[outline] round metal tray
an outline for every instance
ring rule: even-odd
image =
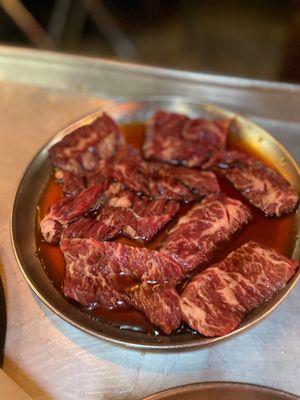
[[[254,385],[250,384],[229,382],[205,382],[201,383],[197,383],[173,388],[148,396],[142,400],[221,400],[219,399],[226,400],[296,400],[300,397],[280,390],[272,389],[267,387]]]
[[[130,347],[148,350],[185,350],[203,347],[219,342],[244,331],[268,315],[287,295],[294,286],[300,275],[300,269],[285,288],[269,301],[251,313],[235,331],[222,337],[207,338],[191,334],[179,336],[150,336],[136,332],[123,330],[90,317],[71,304],[54,288],[36,256],[35,233],[36,205],[52,172],[47,150],[65,135],[83,125],[91,123],[95,118],[105,110],[119,123],[142,121],[146,119],[158,108],[184,113],[191,116],[199,116],[210,118],[235,117],[238,127],[233,134],[238,137],[263,154],[267,153],[279,168],[281,172],[299,193],[300,189],[299,172],[297,165],[285,148],[263,129],[250,121],[229,111],[211,105],[201,104],[191,99],[159,96],[137,101],[132,100],[122,103],[111,105],[79,120],[61,131],[39,151],[27,168],[20,183],[15,197],[12,214],[11,227],[12,238],[15,254],[24,277],[34,292],[49,308],[66,321],[78,328],[97,337]],[[299,257],[299,240],[295,247],[293,257]]]

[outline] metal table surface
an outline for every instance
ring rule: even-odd
[[[98,108],[115,97],[142,96],[153,94],[169,94],[191,96],[202,101],[215,103],[248,116],[262,125],[282,141],[296,159],[300,161],[300,86],[271,83],[162,69],[75,56],[4,47],[0,47],[0,166],[0,272],[4,279],[8,308],[8,326],[4,370],[35,399],[107,399],[134,400],[159,390],[178,385],[201,381],[218,380],[242,381],[270,386],[300,394],[300,289],[299,285],[275,312],[265,320],[244,334],[207,349],[181,353],[146,353],[115,346],[90,336],[74,328],[61,320],[36,299],[22,277],[14,257],[9,235],[9,216],[18,182],[26,166],[38,149],[57,131],[75,119]]]

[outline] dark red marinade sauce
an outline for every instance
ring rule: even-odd
[[[222,191],[231,197],[242,201],[250,207],[254,218],[253,222],[236,235],[231,242],[218,252],[213,262],[220,261],[235,249],[250,240],[255,240],[261,244],[274,249],[283,255],[290,256],[294,245],[296,229],[295,214],[291,214],[278,218],[267,218],[258,210],[245,201],[241,195],[235,190],[231,184],[220,178],[219,180]],[[63,256],[58,246],[51,245],[45,242],[40,234],[39,222],[46,214],[50,205],[63,197],[61,188],[55,181],[52,176],[47,184],[38,204],[38,217],[36,227],[36,238],[37,254],[49,278],[57,290],[63,294],[62,290],[65,271],[65,264]],[[164,335],[153,326],[143,314],[130,307],[124,305],[113,311],[109,311],[100,307],[92,308],[85,308],[73,300],[68,301],[92,317],[98,318],[102,321],[123,329],[128,329],[150,335]],[[128,142],[138,148],[142,146],[144,134],[144,123],[133,123],[121,126],[122,131]],[[182,205],[177,217],[158,233],[154,239],[146,247],[156,249],[169,230],[180,216],[186,213],[191,205]],[[228,143],[227,148],[243,151],[259,159],[272,167],[272,165],[268,159],[264,159],[250,148],[231,139]],[[181,335],[189,333],[196,333],[184,324],[174,335]],[[125,238],[119,238],[118,241],[135,246],[142,246],[138,242]],[[121,282],[125,285],[131,282]]]

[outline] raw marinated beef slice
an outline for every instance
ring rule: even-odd
[[[144,170],[145,175],[148,176],[148,185],[151,196],[156,197],[162,197],[184,202],[188,202],[198,200],[210,194],[216,194],[220,192],[219,184],[215,175],[213,172],[204,171],[183,167],[173,166],[161,163],[149,163],[144,162],[141,169]]]
[[[124,208],[117,207],[118,218],[122,226],[122,235],[126,236],[130,238],[146,242],[150,241],[161,228],[172,219],[179,209],[179,203],[171,200],[167,200],[163,198],[157,199],[150,199],[144,196],[138,196],[134,195],[132,198],[131,206]]]
[[[67,221],[63,221],[64,226],[57,223],[58,217],[52,212],[55,205],[51,207],[50,214],[42,222],[42,231],[45,237],[48,242],[58,242],[60,238],[93,238],[97,240],[109,240],[117,236],[122,235],[137,240],[145,242],[150,241],[161,228],[176,214],[179,209],[179,203],[162,198],[158,199],[151,199],[145,196],[139,196],[133,192],[126,190],[121,184],[115,183],[108,186],[108,188],[102,193],[101,204],[94,212],[87,216],[86,207],[81,215],[76,214],[78,218]],[[81,201],[85,200],[83,195],[92,189],[88,189],[80,194]],[[107,186],[104,181],[103,188]]]
[[[65,171],[58,169],[54,174],[54,176],[57,182],[62,185],[62,190],[65,196],[74,196],[80,193],[81,193],[81,191],[85,189],[86,185],[85,184],[85,178],[81,176],[77,176],[65,170]]]
[[[262,211],[267,216],[277,216],[294,211],[297,205],[299,198],[296,192],[291,186],[279,173],[263,164],[259,161],[243,153],[236,151],[227,151],[219,154],[212,158],[206,166],[214,170],[227,178],[242,195],[251,203]]]
[[[178,329],[182,321],[180,305],[180,299],[176,291],[173,286],[167,283],[162,283],[153,285],[146,282],[144,282],[140,285],[135,287],[131,290],[127,292],[126,297],[128,303],[145,314],[151,323],[162,330],[166,334],[170,334],[177,329]]]
[[[115,242],[101,242],[91,239],[64,239],[61,243],[60,248],[64,255],[68,271],[75,269],[87,267],[91,267],[100,271],[104,269],[109,270],[116,275],[127,275],[139,280],[145,280],[152,283],[163,282],[167,282],[173,284],[180,282],[184,278],[180,265],[169,256],[161,253],[155,250],[130,246]]]
[[[151,159],[158,160],[175,164],[182,164],[189,167],[201,166],[210,157],[217,152],[224,149],[231,120],[216,120],[192,119],[180,114],[163,111],[157,111],[147,123],[143,152],[146,159]]]
[[[63,230],[65,226],[81,217],[83,215],[92,210],[95,210],[101,206],[105,201],[104,192],[106,188],[106,185],[98,184],[83,191],[77,196],[63,198],[63,199],[51,205],[49,212],[42,220],[40,224],[41,232],[45,240],[49,243],[58,243],[60,239]]]
[[[88,176],[88,184],[93,184],[104,176],[108,177],[124,184],[127,188],[140,194],[155,198],[164,198],[186,202],[194,201],[203,197],[209,194],[218,193],[220,190],[217,179],[214,173],[196,170],[183,167],[179,167],[158,163],[146,162],[143,160],[139,151],[131,146],[128,145],[121,148],[112,159],[99,162],[96,174]]]
[[[66,260],[66,275],[64,283],[64,292],[65,296],[72,298],[86,306],[99,305],[108,309],[116,308],[123,302],[131,305],[143,312],[154,325],[159,327],[162,331],[168,334],[179,326],[181,319],[181,314],[179,306],[179,298],[173,286],[183,279],[183,274],[180,266],[172,258],[150,249],[132,247],[113,242],[98,242],[94,240],[78,239],[69,240],[64,238],[61,243],[61,250]],[[128,278],[132,283],[124,288],[123,281]]]
[[[297,261],[288,259],[274,251],[261,246],[255,242],[251,241],[231,253],[223,261],[208,268],[192,279],[185,288],[181,296],[181,307],[183,318],[189,326],[205,336],[221,336],[232,332],[249,312],[271,298],[275,293],[283,288],[293,275],[298,265]]]
[[[117,149],[126,143],[116,123],[105,113],[104,113],[90,124],[80,127],[73,132],[67,135],[61,140],[50,148],[49,152],[53,166],[57,169],[56,174],[56,178],[63,183],[64,193],[70,195],[79,193],[84,183],[84,178],[89,172],[94,171],[98,164],[99,160],[111,158],[116,153]]]
[[[215,251],[222,245],[229,241],[232,236],[252,219],[249,209],[239,201],[221,194],[214,196],[208,197],[201,203],[196,205],[185,215],[180,218],[175,226],[170,231],[164,242],[162,243],[160,251],[166,254],[171,254],[182,266],[185,272],[192,270],[198,266],[211,261]]]

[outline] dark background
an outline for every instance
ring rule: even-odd
[[[0,43],[5,44],[41,48],[88,55],[189,70],[262,79],[300,82],[300,1],[290,0],[197,0],[55,0],[20,0],[0,1]]]

